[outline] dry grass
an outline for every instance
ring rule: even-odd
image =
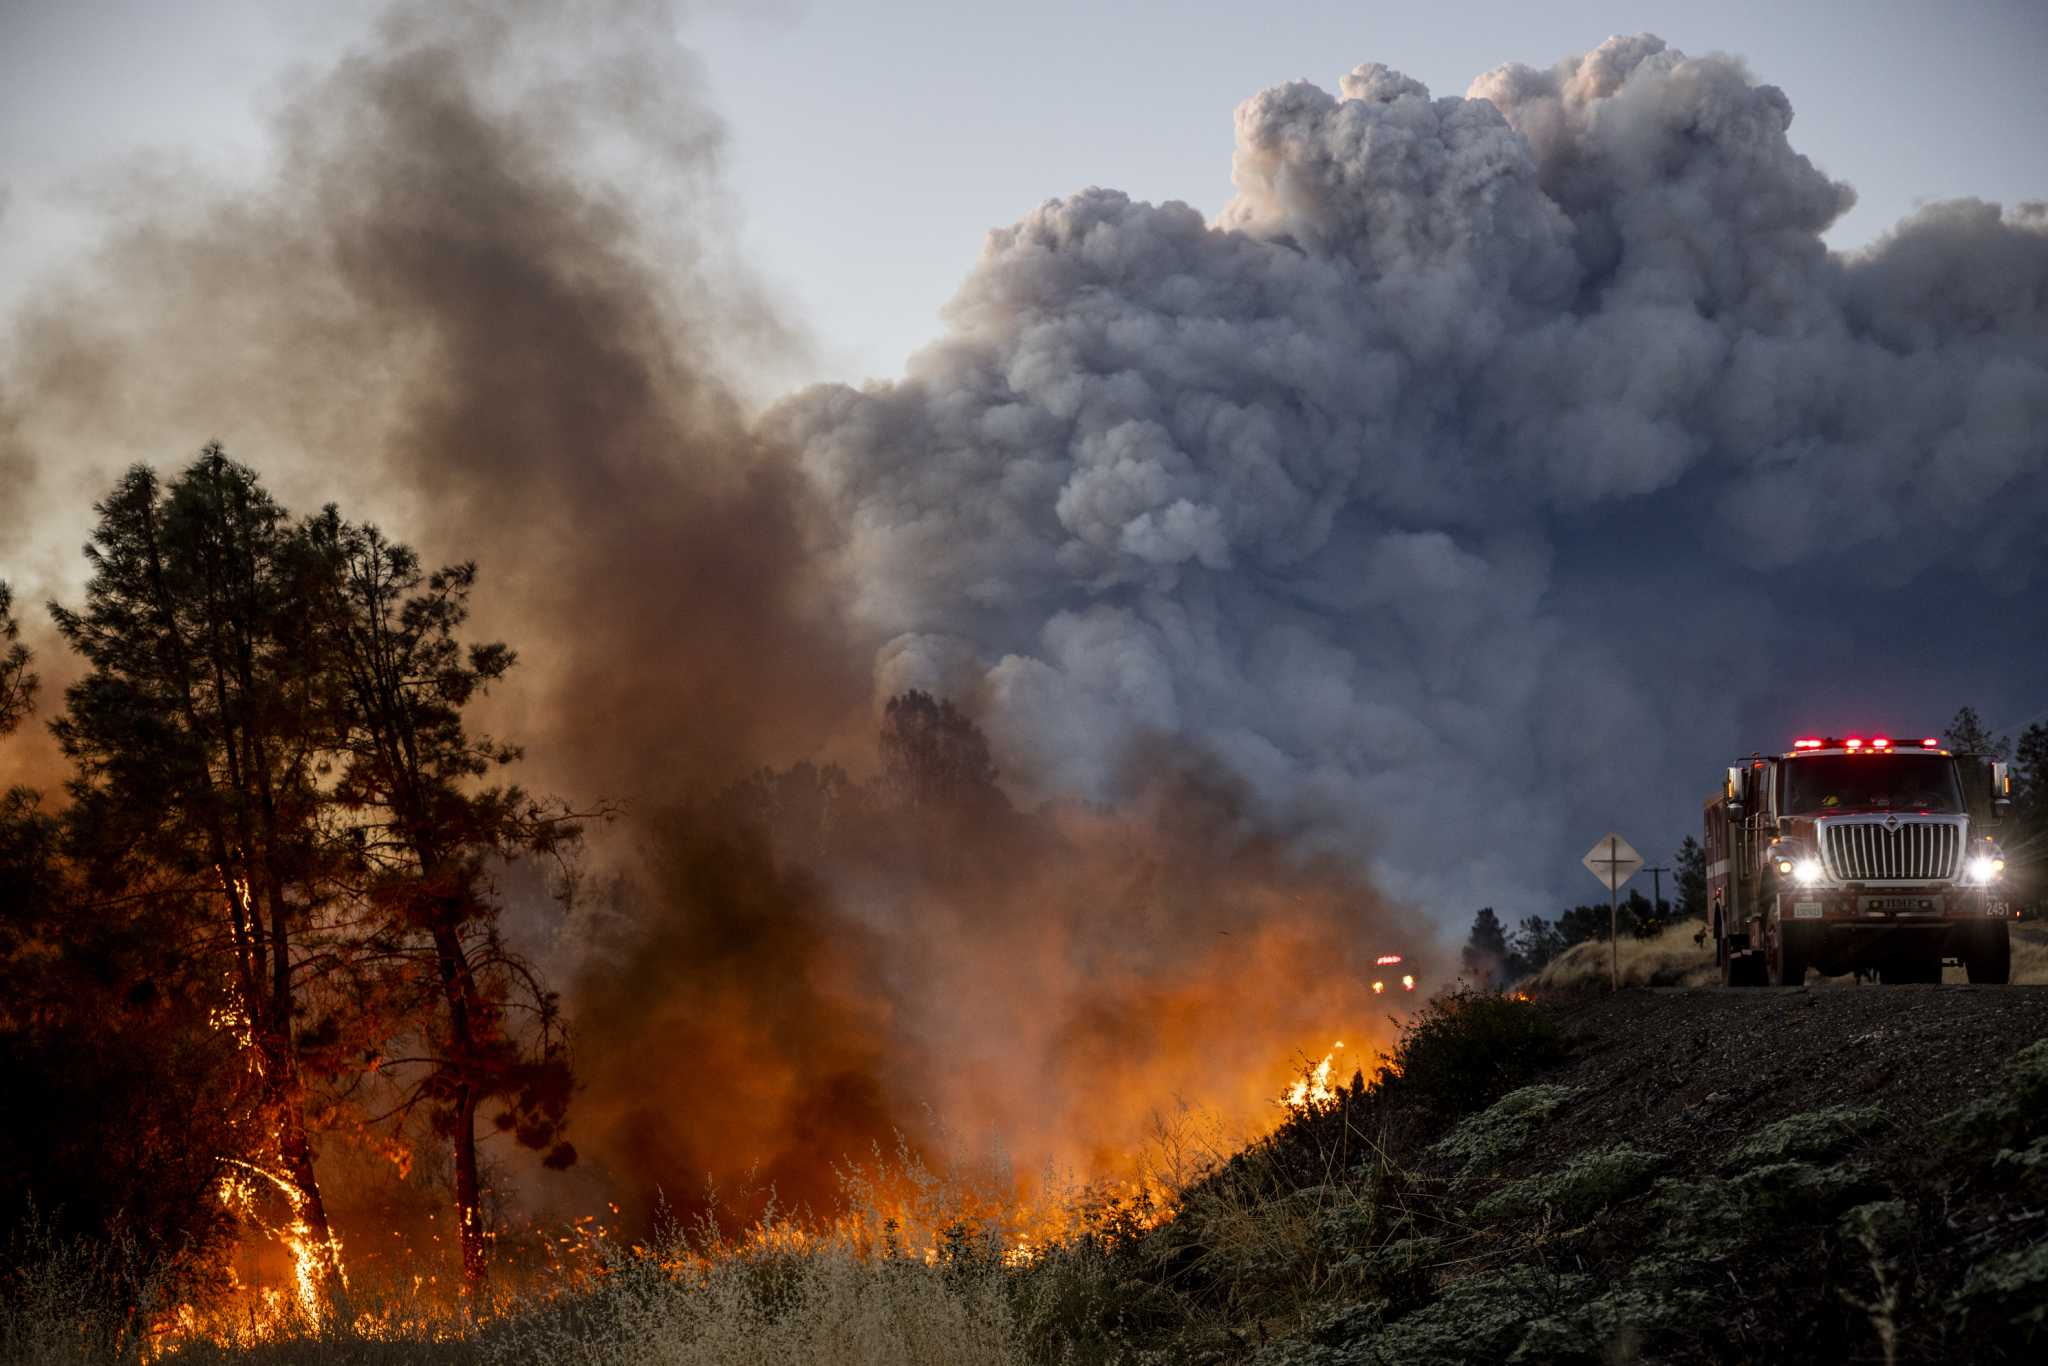
[[[1719,981],[1711,941],[1694,939],[1701,927],[1696,921],[1682,921],[1647,939],[1623,938],[1618,943],[1619,977],[1623,986],[1707,986]],[[1568,948],[1523,984],[1532,989],[1556,990],[1606,985],[1609,977],[1609,945],[1604,941],[1586,941]]]
[[[134,1330],[136,1318],[110,1307],[128,1298],[149,1305],[148,1276],[139,1273],[130,1249],[124,1245],[96,1245],[60,1239],[34,1218],[6,1246],[7,1265],[0,1267],[0,1361],[10,1366],[86,1366],[90,1363],[124,1363],[138,1360],[141,1346]]]
[[[2011,983],[2016,984],[2048,985],[2048,928],[2029,924],[2024,926],[2015,926],[2012,932],[2012,968]],[[1950,981],[1955,978],[1957,970],[1951,969],[1949,976]]]
[[[574,1362],[605,1366],[809,1366],[813,1363],[844,1363],[848,1366],[1023,1366],[1022,1325],[1011,1304],[1001,1267],[983,1262],[931,1267],[919,1259],[866,1257],[844,1244],[829,1243],[720,1259],[684,1274],[645,1259],[626,1265],[573,1306],[573,1312],[544,1311],[511,1320],[482,1339],[482,1356],[491,1363]]]
[[[1619,948],[1619,974],[1623,986],[1712,986],[1720,981],[1711,940],[1694,941],[1700,926],[1688,920],[1672,926],[1651,939],[1622,939]],[[1608,981],[1609,957],[1605,941],[1588,941],[1572,946],[1521,985],[1526,989],[1564,989],[1603,986]],[[2029,924],[2012,929],[2012,984],[2048,985],[2048,928]],[[1854,986],[1854,977],[1824,978],[1810,973],[1808,981],[1811,986]],[[1944,971],[1944,983],[1965,984],[1968,976],[1962,967],[1952,965]]]
[[[286,1332],[257,1341],[190,1339],[175,1344],[176,1359],[200,1366],[384,1366],[522,1366],[536,1362],[615,1366],[1025,1366],[1030,1299],[1013,1294],[1017,1275],[978,1253],[934,1265],[917,1256],[869,1256],[846,1240],[817,1240],[726,1253],[715,1260],[625,1255],[602,1281],[560,1297],[507,1306],[502,1316],[473,1327],[446,1318],[429,1325],[381,1325],[369,1331]],[[102,1266],[84,1249],[60,1249],[46,1262],[16,1268],[0,1313],[0,1361],[9,1366],[138,1366],[156,1353],[132,1331],[133,1321],[107,1309]]]

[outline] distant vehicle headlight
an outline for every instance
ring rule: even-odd
[[[1793,875],[1800,885],[1812,885],[1821,881],[1825,875],[1822,864],[1818,859],[1809,857],[1798,860],[1793,869]]]

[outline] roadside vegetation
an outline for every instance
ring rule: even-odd
[[[1623,987],[1713,987],[1720,979],[1711,941],[1701,933],[1701,921],[1678,921],[1645,938],[1623,937],[1617,946],[1619,980]],[[1583,941],[1566,949],[1517,985],[1526,991],[1548,992],[1607,987],[1609,975],[1609,945],[1604,939]],[[2011,930],[2011,983],[2015,985],[2048,985],[2048,921],[2016,923]],[[1808,984],[1817,987],[1854,986],[1854,977],[1827,978],[1810,972]],[[1953,965],[1945,969],[1944,983],[1961,984],[1967,981],[1965,969]]]
[[[1099,1204],[1066,1239],[1023,1257],[971,1221],[911,1233],[874,1216],[823,1235],[771,1222],[740,1238],[673,1229],[651,1246],[614,1249],[606,1269],[571,1292],[513,1302],[473,1326],[379,1310],[375,1337],[336,1332],[247,1345],[194,1340],[176,1354],[189,1363],[689,1363],[1245,1363],[1257,1366],[1606,1361],[2034,1360],[2048,1342],[2048,1039],[2008,1052],[2003,1062],[1894,1094],[1785,1102],[1764,1088],[1746,1100],[1704,1062],[1686,1116],[1621,1129],[1646,1074],[1666,1062],[1641,1009],[1694,999],[1627,993],[1596,1006],[1461,991],[1428,1003],[1371,1080],[1361,1075],[1250,1148],[1207,1157],[1171,1195],[1171,1217],[1117,1200]],[[139,1302],[134,1284],[111,1296],[105,1282],[138,1274],[116,1253],[48,1240],[15,1249],[0,1318],[0,1360],[46,1366],[143,1359],[150,1341],[101,1305]],[[2017,994],[2006,1009],[2038,1031],[2040,1012]],[[1916,1111],[1931,1091],[1951,1097],[1937,1114]]]

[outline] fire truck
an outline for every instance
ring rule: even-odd
[[[1377,975],[1370,985],[1374,995],[1384,995],[1391,985],[1398,985],[1401,990],[1413,993],[1416,988],[1416,979],[1412,971],[1402,966],[1404,962],[1403,954],[1383,954],[1376,958]]]
[[[1787,753],[1754,755],[1727,770],[1723,789],[1707,800],[1704,813],[1709,928],[1726,986],[1799,985],[1810,967],[1825,975],[1874,973],[1882,983],[1939,983],[1946,960],[1959,959],[1972,983],[2006,983],[2010,973],[2008,922],[2013,912],[2004,891],[2005,857],[1994,834],[2011,807],[2008,765],[1990,756],[1950,752],[1937,738],[1850,737],[1799,737]]]

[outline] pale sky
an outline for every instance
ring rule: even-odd
[[[814,346],[779,382],[898,375],[908,353],[938,333],[937,313],[977,254],[983,234],[1048,198],[1100,184],[1149,200],[1181,199],[1212,215],[1229,196],[1232,109],[1267,84],[1304,77],[1329,90],[1356,63],[1383,61],[1448,96],[1502,61],[1546,65],[1617,32],[1653,31],[1685,52],[1732,51],[1793,100],[1793,143],[1862,197],[1830,237],[1842,249],[1868,242],[1923,199],[1972,195],[2009,203],[2048,195],[2048,4],[2040,0],[1960,0],[1956,3],[1615,3],[1611,0],[1410,5],[1312,0],[1279,8],[1198,0],[1143,5],[1044,0],[1032,5],[893,0],[836,4],[760,3],[692,6],[683,23],[730,133],[727,183],[750,259]],[[0,0],[0,310],[92,240],[95,175],[122,161],[253,175],[267,142],[262,113],[304,64],[331,61],[366,27],[376,4],[238,1]]]

